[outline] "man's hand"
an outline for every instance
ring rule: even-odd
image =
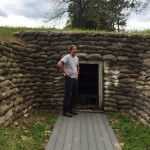
[[[78,76],[76,76],[76,80],[78,80]]]
[[[71,78],[71,74],[70,74],[66,72],[65,71],[66,76],[70,78]]]

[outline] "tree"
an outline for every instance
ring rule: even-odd
[[[62,16],[66,13],[68,13],[68,5],[70,4],[70,0],[49,0],[46,2],[50,3],[53,8],[53,12],[50,12],[50,14],[47,14],[44,18],[44,22],[46,22],[46,23],[51,21],[53,21],[51,20],[56,21],[62,18]]]
[[[70,5],[68,10],[69,16],[72,26],[72,28],[92,29],[97,29],[109,31],[115,31],[117,27],[118,32],[119,31],[121,30],[119,29],[126,25],[125,23],[126,21],[127,13],[122,13],[123,8],[127,8],[128,2],[124,2],[124,0],[116,0],[115,2],[112,0],[98,0],[86,1],[82,1],[80,0],[80,4],[79,1],[75,2]]]
[[[147,7],[150,2],[150,0],[127,0],[129,3],[128,8],[130,8],[132,10],[138,12],[136,13],[141,13],[141,11]]]
[[[150,0],[143,0],[145,1],[139,0],[89,0],[50,0],[56,3],[56,8],[57,8],[54,12],[54,13],[49,16],[48,15],[47,21],[56,20],[62,17],[63,14],[67,12],[69,15],[68,25],[73,28],[90,29],[98,29],[110,31],[114,31],[117,30],[118,32],[123,29],[124,26],[125,28],[127,18],[129,15],[129,11],[135,11],[140,13],[148,4]]]
[[[124,30],[124,28],[126,25],[126,21],[130,13],[126,10],[128,5],[129,5],[129,2],[128,1],[120,0],[115,0],[117,1],[110,0],[109,3],[109,7],[111,8],[109,8],[111,16],[109,16],[111,19],[113,31],[114,30],[116,29],[119,33],[122,30]]]

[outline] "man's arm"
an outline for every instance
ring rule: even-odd
[[[62,69],[63,65],[64,67],[64,62],[60,60],[57,64],[58,68],[61,69]]]
[[[64,63],[61,59],[57,64],[58,68],[60,69],[65,73],[66,73],[64,67]]]
[[[64,67],[65,64],[61,59],[57,64],[58,67],[63,71],[66,76],[70,77],[72,76],[68,73],[66,71]]]

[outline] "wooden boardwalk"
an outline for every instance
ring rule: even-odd
[[[70,118],[59,115],[58,119],[53,130],[48,143],[46,150],[121,150],[121,148],[115,135],[111,127],[108,122],[106,115],[102,113],[94,113],[80,112],[76,115]]]

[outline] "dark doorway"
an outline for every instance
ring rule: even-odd
[[[80,68],[79,81],[78,79],[79,83],[79,92],[78,105],[86,106],[90,107],[93,106],[97,106],[98,108],[99,104],[98,83],[98,64],[80,64]]]

